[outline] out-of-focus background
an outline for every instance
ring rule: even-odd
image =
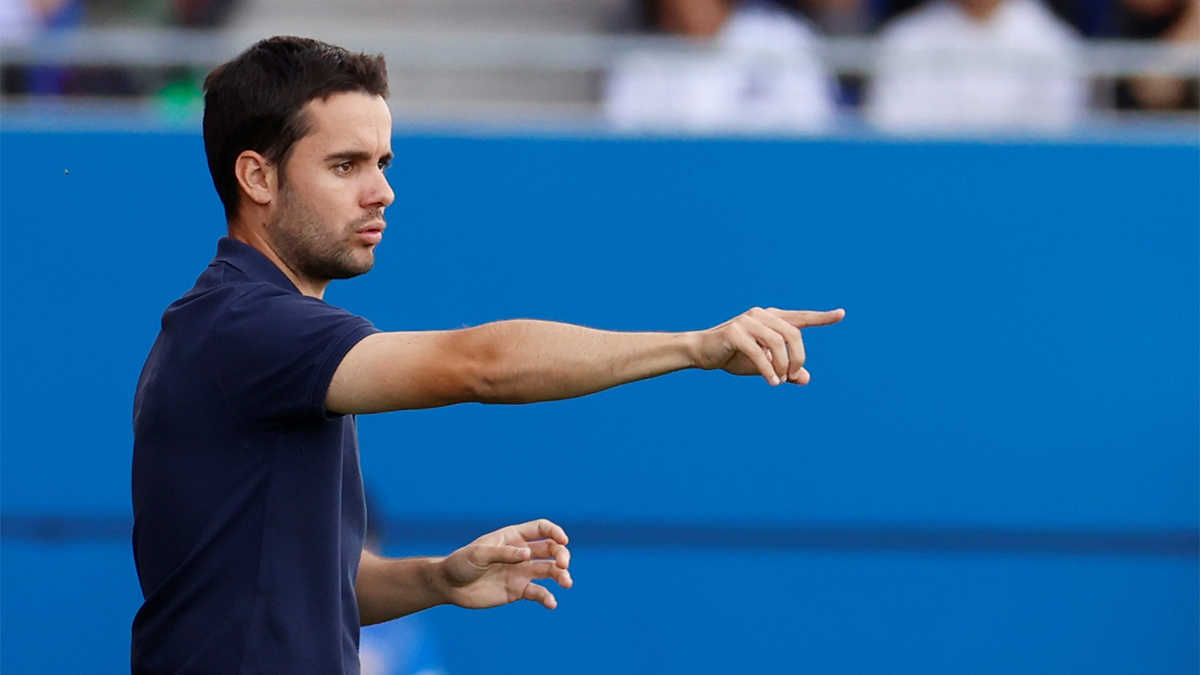
[[[363,461],[378,545],[391,555],[444,553],[503,523],[550,516],[572,533],[576,584],[554,612],[519,605],[479,613],[442,607],[364,634],[364,674],[471,674],[518,668],[574,673],[1197,673],[1200,664],[1200,15],[1194,0],[0,0],[0,671],[23,674],[128,672],[128,627],[140,600],[129,544],[130,399],[162,310],[203,270],[225,225],[207,174],[199,128],[204,74],[262,36],[297,33],[388,56],[395,120],[392,225],[369,276],[333,285],[328,298],[390,330],[449,328],[512,317],[552,318],[617,330],[706,328],[754,305],[849,310],[842,325],[806,332],[812,385],[772,389],[760,381],[692,371],[567,402],[521,407],[467,407],[362,418]]]

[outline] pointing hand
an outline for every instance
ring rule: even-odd
[[[737,375],[761,375],[773,386],[785,381],[801,385],[808,384],[811,376],[804,367],[805,353],[801,332],[805,328],[831,325],[841,321],[845,314],[843,309],[828,311],[803,311],[760,308],[756,307],[718,326],[700,333],[696,365],[703,369],[722,369]]]

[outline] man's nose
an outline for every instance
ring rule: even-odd
[[[366,202],[364,207],[386,207],[394,202],[395,195],[386,176],[382,170],[377,170],[376,176],[373,178],[372,183],[364,196]]]

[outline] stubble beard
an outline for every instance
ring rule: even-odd
[[[332,229],[298,199],[287,186],[281,188],[280,207],[271,220],[268,228],[277,253],[290,268],[311,278],[327,280],[352,278],[368,272],[374,265],[373,249],[364,249],[364,255],[356,257],[352,240],[356,227],[380,218],[377,214],[371,214],[340,229]]]

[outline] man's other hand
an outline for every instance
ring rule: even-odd
[[[438,571],[446,598],[450,603],[463,607],[476,609],[493,607],[523,599],[537,602],[552,610],[557,606],[557,598],[545,587],[532,582],[536,579],[552,579],[564,588],[570,588],[573,582],[569,573],[570,553],[567,547],[568,537],[562,528],[548,520],[542,519],[503,528],[483,536],[440,561]]]

